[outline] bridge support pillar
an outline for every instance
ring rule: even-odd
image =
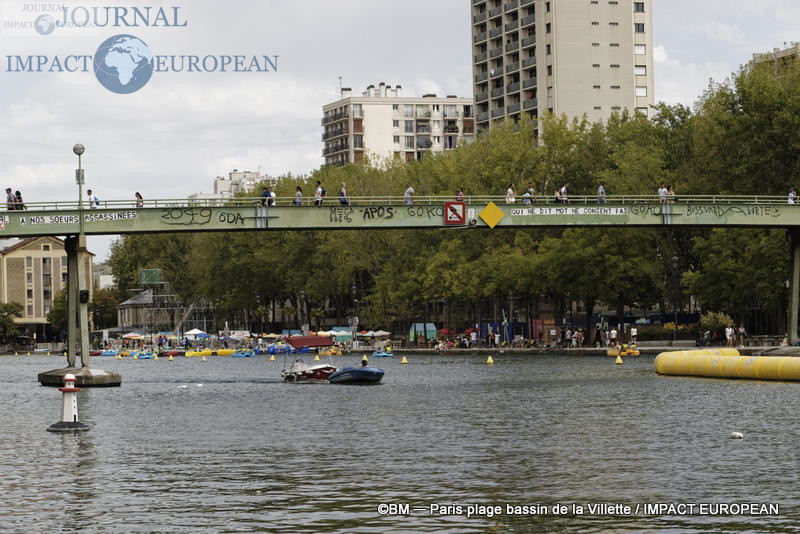
[[[791,234],[792,257],[791,270],[789,306],[790,311],[789,318],[788,331],[789,341],[791,346],[797,346],[798,336],[797,328],[798,320],[798,289],[800,289],[800,229],[794,228],[790,230]]]
[[[88,319],[88,307],[89,295],[87,283],[86,261],[87,255],[85,234],[65,237],[65,250],[67,254],[68,272],[67,300],[68,332],[67,363],[68,367],[40,373],[38,379],[42,385],[58,387],[62,385],[66,374],[74,374],[77,387],[106,386],[121,386],[121,376],[117,373],[89,368],[90,354]],[[81,368],[76,366],[78,345],[80,346]]]

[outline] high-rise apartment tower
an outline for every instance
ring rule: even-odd
[[[470,0],[472,15],[473,66],[477,126],[480,132],[501,120],[517,120],[524,111],[537,118],[549,111],[558,115],[565,114],[571,118],[586,115],[590,121],[606,120],[611,114],[626,109],[651,115],[650,105],[654,103],[653,82],[652,0]]]

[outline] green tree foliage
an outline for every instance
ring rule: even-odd
[[[20,303],[13,302],[7,303],[0,303],[0,339],[7,341],[20,333],[14,321],[15,318],[21,318],[23,314],[23,307]]]
[[[103,329],[112,328],[117,325],[117,309],[120,302],[116,295],[116,290],[109,288],[99,289],[94,291],[92,300],[89,304],[89,312],[93,319],[93,324],[95,329]]]
[[[56,294],[53,300],[51,308],[47,315],[47,320],[53,332],[57,335],[59,335],[67,329],[68,320],[67,305],[67,290],[64,288]]]

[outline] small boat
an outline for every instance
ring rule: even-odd
[[[244,357],[253,357],[255,356],[255,352],[251,350],[242,350],[240,351],[236,351],[231,353],[230,356],[233,357],[237,358]]]
[[[284,382],[301,382],[305,383],[322,382],[328,381],[329,377],[338,369],[330,364],[305,364],[302,359],[296,359],[288,369],[284,369],[281,373]]]
[[[116,357],[119,353],[118,351],[114,350],[105,350],[101,352],[100,356],[109,356]]]
[[[277,342],[272,344],[268,348],[268,352],[270,355],[279,354],[290,354],[292,351],[292,347],[282,342]]]
[[[374,351],[372,354],[373,357],[392,357],[395,355],[391,352],[383,351]]]
[[[330,375],[328,379],[331,384],[376,384],[380,382],[384,375],[384,370],[373,367],[346,367]]]

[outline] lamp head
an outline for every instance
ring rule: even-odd
[[[73,147],[73,151],[75,155],[81,156],[84,153],[85,149],[84,145],[80,144],[75,144]]]

